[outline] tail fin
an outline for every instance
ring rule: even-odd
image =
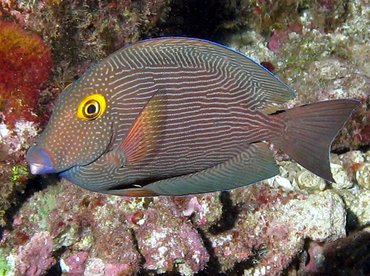
[[[284,127],[279,136],[272,139],[273,143],[301,165],[312,172],[329,181],[335,182],[331,173],[330,166],[330,150],[332,142],[340,130],[344,125],[355,108],[359,106],[360,102],[355,100],[335,100],[331,101],[325,101],[298,107],[273,115],[277,120],[281,120]]]

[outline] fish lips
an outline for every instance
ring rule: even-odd
[[[48,153],[43,149],[42,148],[37,146],[32,146],[28,151],[26,155],[26,159],[29,164],[30,170],[32,174],[39,174],[56,173],[56,171],[53,165]]]

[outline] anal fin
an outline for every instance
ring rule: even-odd
[[[278,167],[268,146],[265,143],[262,142],[253,144],[245,151],[225,162],[208,169],[191,174],[157,181],[147,185],[143,188],[159,195],[181,195],[202,193],[228,190],[247,185],[275,176],[279,173]]]

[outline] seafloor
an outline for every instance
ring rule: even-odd
[[[264,0],[251,1],[143,0],[138,1],[70,0],[0,0],[0,219],[1,231],[0,254],[0,275],[154,275],[162,273],[176,275],[370,275],[370,42],[370,8],[367,0],[268,1]],[[280,175],[257,184],[231,191],[183,197],[129,198],[92,193],[54,177],[34,177],[30,175],[24,157],[25,152],[48,120],[55,99],[64,87],[80,76],[90,65],[123,46],[146,37],[181,35],[210,39],[230,46],[244,52],[278,75],[298,93],[296,99],[286,104],[286,108],[327,99],[355,98],[362,104],[333,143],[331,167],[336,183],[328,183],[304,169],[280,152],[275,152],[280,167]]]

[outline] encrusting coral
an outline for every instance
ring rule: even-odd
[[[206,268],[210,258],[217,258],[222,271],[231,270],[235,264],[260,254],[259,264],[253,269],[274,273],[286,268],[303,247],[306,238],[319,242],[338,239],[345,236],[345,215],[344,204],[338,195],[329,191],[321,194],[308,196],[292,192],[287,193],[261,184],[250,189],[242,189],[231,192],[231,201],[238,206],[238,215],[231,228],[214,230],[215,225],[219,224],[223,212],[217,194],[183,198],[167,197],[140,199],[133,199],[89,193],[82,196],[78,187],[72,186],[66,180],[63,183],[36,194],[32,201],[25,204],[14,219],[14,230],[5,234],[2,242],[7,244],[6,255],[23,265],[14,267],[17,272],[39,269],[45,272],[55,260],[51,251],[45,247],[39,264],[35,264],[33,253],[41,249],[33,241],[42,237],[53,243],[53,250],[67,249],[60,257],[61,266],[64,272],[81,271],[101,271],[95,275],[103,275],[115,267],[116,272],[131,274],[138,272],[143,258],[145,269],[160,273],[176,270],[183,274],[188,275]]]

